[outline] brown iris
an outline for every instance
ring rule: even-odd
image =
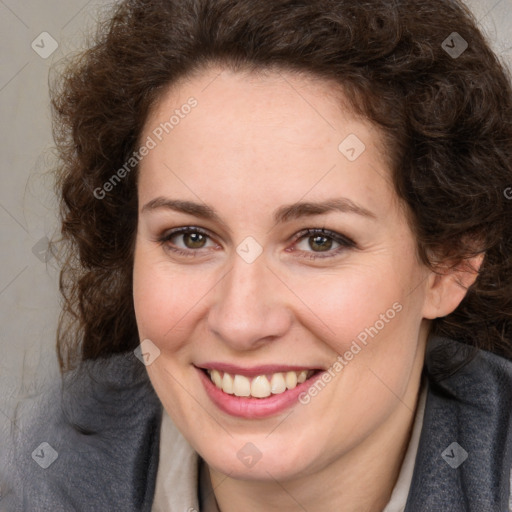
[[[333,241],[328,237],[324,236],[314,236],[309,239],[313,241],[309,243],[309,244],[312,249],[316,250],[317,247],[319,251],[327,251],[331,249]]]
[[[204,247],[206,240],[206,236],[200,233],[182,233],[184,243],[188,248],[193,249],[198,249]]]

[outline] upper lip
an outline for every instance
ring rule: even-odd
[[[277,373],[285,373],[291,371],[305,371],[318,370],[318,367],[289,365],[263,365],[248,367],[241,367],[233,364],[217,362],[210,362],[195,366],[204,370],[216,370],[231,374],[232,375],[242,375],[248,377],[254,377],[262,375]]]

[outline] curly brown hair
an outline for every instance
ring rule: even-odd
[[[512,91],[508,74],[485,40],[469,10],[461,2],[445,0],[258,0],[123,0],[101,25],[91,47],[70,61],[53,86],[54,137],[61,157],[57,185],[61,199],[62,233],[67,250],[59,284],[65,301],[58,331],[58,351],[61,368],[71,367],[73,361],[91,359],[134,349],[139,344],[132,295],[133,250],[137,223],[137,172],[136,168],[99,200],[97,192],[133,154],[149,111],[168,86],[214,63],[236,70],[278,69],[300,72],[339,83],[355,112],[377,125],[388,141],[388,157],[397,194],[405,202],[422,261],[434,269],[434,259],[447,258],[455,264],[485,250],[485,258],[478,277],[455,312],[432,323],[432,332],[512,358],[512,201],[507,193],[512,182]]]

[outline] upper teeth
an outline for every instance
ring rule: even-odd
[[[275,373],[270,376],[270,380],[266,375],[260,375],[250,379],[242,375],[232,375],[225,372],[223,373],[216,370],[208,370],[211,379],[217,388],[221,389],[226,393],[242,397],[247,397],[264,398],[274,394],[278,394],[282,393],[288,389],[292,389],[296,387],[298,383],[302,383],[315,372],[312,370],[303,370],[299,372],[294,371],[290,371],[283,373]]]

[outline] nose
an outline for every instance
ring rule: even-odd
[[[215,288],[213,299],[208,315],[208,326],[213,333],[232,349],[238,351],[246,351],[253,350],[282,336],[289,330],[292,323],[292,313],[288,303],[289,295],[286,287],[277,276],[275,271],[268,267],[264,254],[249,264],[235,253],[231,269]]]

